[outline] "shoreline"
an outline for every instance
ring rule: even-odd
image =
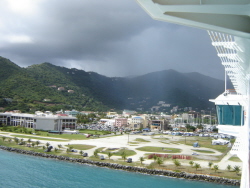
[[[68,157],[61,156],[50,154],[35,152],[21,149],[13,148],[1,145],[0,144],[0,149],[12,152],[29,155],[47,158],[56,159],[58,160],[71,162],[83,164],[87,164],[96,166],[100,167],[104,167],[112,169],[121,170],[138,173],[152,175],[165,176],[175,178],[185,179],[189,180],[200,181],[215,183],[219,184],[236,186],[240,186],[240,181],[238,180],[224,178],[213,176],[199,174],[195,174],[184,172],[175,172],[166,170],[162,170],[150,169],[139,167],[135,167],[117,164],[115,163],[108,163],[96,161],[94,161],[86,159],[79,159]]]

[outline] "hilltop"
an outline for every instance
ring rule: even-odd
[[[224,81],[212,78],[195,72],[191,73],[181,73],[174,70],[164,70],[130,78],[114,77],[107,77],[94,72],[88,72],[74,68],[69,69],[64,67],[56,66],[50,63],[43,63],[23,68],[20,67],[6,58],[0,57],[0,107],[10,110],[18,109],[24,112],[32,112],[38,110],[47,110],[54,111],[62,109],[68,109],[101,111],[105,111],[111,109],[119,110],[128,109],[140,111],[148,111],[153,108],[154,110],[169,111],[172,107],[177,105],[181,108],[186,107],[192,107],[199,110],[203,109],[212,108],[214,105],[207,100],[217,97],[224,89]]]

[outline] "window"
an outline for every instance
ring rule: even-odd
[[[219,124],[222,125],[226,125],[241,126],[239,125],[244,124],[243,114],[242,110],[242,106],[238,105],[217,105],[216,107],[218,119]]]

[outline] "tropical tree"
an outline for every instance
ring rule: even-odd
[[[17,145],[19,141],[19,139],[15,137],[14,140],[14,141]]]
[[[201,168],[200,164],[196,163],[195,162],[194,167],[196,170],[196,172],[198,168]]]
[[[125,162],[127,155],[125,151],[124,150],[121,154],[123,160],[124,159]]]
[[[210,169],[211,169],[211,168],[213,164],[212,162],[209,162],[208,165]]]
[[[158,157],[157,156],[155,153],[153,156],[154,161],[156,161]]]
[[[236,172],[237,175],[240,171],[240,166],[234,166],[233,170]]]
[[[163,164],[163,162],[162,158],[158,157],[156,161],[159,166],[162,164]]]
[[[193,167],[194,163],[193,161],[189,161],[190,166]]]
[[[3,135],[2,140],[5,141],[6,137],[4,136]]]
[[[98,157],[99,150],[97,148],[94,152],[94,156],[97,157]]]
[[[45,144],[47,148],[50,146],[50,143],[48,142]]]
[[[58,148],[55,147],[54,150],[56,153],[58,150]]]
[[[113,156],[113,153],[112,152],[108,152],[108,156],[110,160],[111,156]]]
[[[79,152],[80,155],[83,155],[84,152],[81,150]]]
[[[32,139],[28,139],[27,141],[30,145],[31,140]]]
[[[227,165],[227,170],[230,171],[232,167],[230,166],[232,165]]]
[[[35,143],[33,142],[31,144],[33,148],[35,145]]]
[[[145,161],[144,157],[141,157],[139,158],[142,165],[143,160],[144,161]]]
[[[181,164],[179,160],[175,159],[174,162],[174,163],[176,167],[176,168],[180,166],[181,166]]]
[[[37,146],[40,144],[40,141],[37,141],[35,142]]]
[[[71,151],[68,147],[66,150],[67,155],[70,151]]]
[[[12,138],[10,138],[9,137],[8,142],[11,142],[12,140]]]
[[[219,171],[219,166],[218,165],[214,165],[213,168],[215,171],[216,173],[218,169]]]
[[[61,149],[62,147],[62,145],[60,144],[58,144],[58,148]]]

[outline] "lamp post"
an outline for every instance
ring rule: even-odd
[[[129,131],[128,133],[128,146],[129,144]]]

